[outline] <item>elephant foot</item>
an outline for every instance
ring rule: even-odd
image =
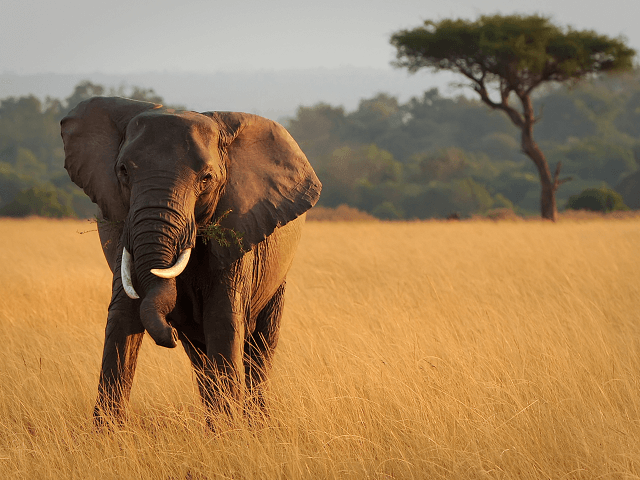
[[[114,402],[110,401],[99,400],[96,404],[93,411],[93,422],[94,426],[97,431],[113,430],[117,426],[122,426],[124,423],[126,415],[124,410],[121,406]]]

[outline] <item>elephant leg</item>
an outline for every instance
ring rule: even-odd
[[[221,410],[230,415],[230,405],[223,402],[220,398],[215,398],[219,393],[220,387],[217,383],[217,378],[205,352],[206,346],[190,340],[183,334],[179,332],[179,338],[190,360],[195,373],[199,391],[201,398],[206,409],[206,422],[209,429],[215,431],[215,424],[213,420],[214,413],[219,413]]]
[[[232,417],[237,415],[243,402],[244,392],[244,373],[243,355],[248,304],[248,297],[240,292],[219,292],[206,302],[203,324],[206,348],[206,357],[202,366],[202,377],[200,381],[200,389],[203,401],[211,415],[224,414]]]
[[[191,341],[183,332],[179,332],[179,338],[187,355],[190,360],[195,373],[200,395],[203,400],[206,398],[209,381],[205,372],[207,363],[206,346],[197,342]]]
[[[283,282],[267,304],[257,316],[255,330],[247,339],[245,346],[245,356],[246,386],[249,393],[250,405],[253,409],[257,408],[264,411],[265,407],[264,393],[265,383],[271,368],[273,353],[277,345],[284,303],[284,296],[287,282]]]
[[[144,330],[136,313],[137,303],[122,294],[116,292],[110,305],[105,333],[105,338],[97,401],[94,411],[94,420],[97,426],[103,425],[108,417],[118,420],[122,419],[124,411],[124,403],[128,401],[136,367],[138,354],[144,335]],[[122,292],[121,288],[117,291]]]

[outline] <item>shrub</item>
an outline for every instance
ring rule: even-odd
[[[567,209],[576,210],[586,210],[604,212],[608,212],[622,210],[630,210],[624,203],[620,194],[613,190],[605,187],[599,188],[590,188],[583,190],[580,194],[571,196],[567,203]]]
[[[395,207],[393,203],[386,200],[372,210],[371,214],[376,218],[384,220],[395,220],[402,219],[403,215],[402,211]]]
[[[491,209],[486,212],[484,216],[489,219],[497,221],[500,220],[520,220],[521,218],[516,214],[512,208],[507,208],[503,207],[501,208],[497,208]]]

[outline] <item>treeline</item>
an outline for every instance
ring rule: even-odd
[[[509,208],[520,214],[539,214],[540,185],[533,163],[520,152],[519,132],[501,112],[492,112],[484,104],[464,97],[450,98],[441,96],[436,88],[404,103],[385,93],[363,100],[355,111],[347,112],[343,107],[324,104],[300,107],[295,116],[283,122],[304,150],[323,183],[320,205],[332,208],[345,204],[384,219],[445,217],[455,213],[461,217],[486,213],[495,208]],[[535,100],[540,117],[534,133],[552,168],[561,161],[563,175],[574,178],[558,190],[558,205],[562,209],[570,198],[586,189],[607,187],[620,190],[626,204],[633,208],[640,208],[640,183],[637,179],[640,160],[640,71],[632,75],[584,82],[571,89],[561,88],[550,90]],[[108,91],[102,86],[82,81],[65,100],[48,98],[42,101],[33,96],[0,99],[0,215],[94,216],[95,207],[69,179],[63,167],[64,155],[59,126],[60,119],[79,102],[92,96],[109,94],[161,103],[162,99],[153,90],[136,87]]]
[[[153,90],[138,87],[113,89],[108,90],[103,86],[84,81],[77,85],[71,95],[63,100],[48,97],[43,101],[33,96],[0,99],[0,215],[17,216],[38,215],[52,217],[76,216],[86,218],[95,216],[96,208],[81,190],[72,183],[64,168],[64,152],[60,132],[60,120],[81,101],[97,95],[118,95],[140,100],[163,102]]]
[[[361,101],[357,110],[348,113],[342,107],[325,104],[299,108],[295,117],[289,120],[288,128],[306,153],[323,183],[320,205],[331,207],[346,204],[385,219],[445,217],[455,213],[461,216],[485,213],[494,208],[509,208],[520,214],[540,214],[540,183],[533,163],[521,152],[519,132],[502,112],[493,112],[484,104],[464,97],[448,98],[441,96],[436,88],[431,90],[403,104],[396,98],[383,93]],[[622,180],[637,171],[640,158],[640,72],[625,77],[605,78],[582,83],[572,89],[562,88],[553,89],[536,99],[535,106],[540,118],[535,130],[536,139],[546,155],[552,169],[561,161],[563,176],[571,176],[573,180],[563,185],[558,192],[558,205],[562,210],[570,197],[588,188],[618,188]],[[629,206],[640,208],[637,182],[630,188],[627,180],[625,192],[621,192]]]

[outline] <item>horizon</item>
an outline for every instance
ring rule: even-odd
[[[344,108],[348,111],[356,110],[361,99],[370,98],[379,93],[387,93],[405,102],[414,97],[421,97],[424,92],[437,87],[443,96],[459,96],[465,93],[463,89],[451,87],[450,82],[456,78],[454,74],[447,72],[436,74],[425,72],[411,74],[399,69],[389,70],[361,67],[319,68],[277,71],[196,73],[186,72],[150,72],[125,75],[99,73],[81,74],[40,73],[34,74],[0,73],[0,99],[33,95],[42,100],[48,96],[62,100],[72,94],[74,88],[80,81],[87,80],[107,88],[132,87],[152,88],[167,104],[180,105],[195,111],[220,110],[246,111],[277,120],[294,115],[299,107],[326,103]],[[212,84],[224,84],[222,88],[211,88]],[[265,89],[269,91],[269,95],[264,94]]]

